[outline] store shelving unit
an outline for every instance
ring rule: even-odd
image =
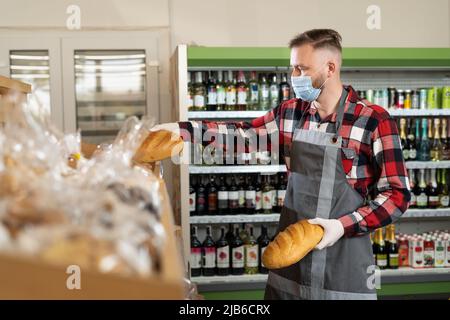
[[[450,49],[446,48],[343,48],[342,82],[351,84],[355,89],[363,90],[391,86],[402,89],[450,85]],[[209,47],[191,47],[179,45],[171,61],[176,73],[174,79],[176,107],[175,112],[179,120],[204,120],[243,121],[264,115],[267,111],[187,111],[187,71],[227,70],[250,70],[270,72],[287,72],[289,61],[289,48]],[[190,225],[240,223],[260,223],[277,224],[280,214],[268,214],[221,216],[197,216],[189,217],[189,174],[256,173],[268,174],[286,171],[285,165],[198,166],[198,165],[181,165],[178,173],[180,180],[179,195],[185,257],[189,257],[190,247]],[[225,298],[261,298],[267,275],[256,274],[251,276],[207,277],[197,277],[192,279],[199,284],[200,292],[205,292],[205,296],[218,299]],[[411,269],[387,270],[382,272],[382,282],[392,286],[387,293],[404,294],[411,293],[408,289],[398,286],[398,283],[432,281],[426,292],[440,292],[445,287],[450,292],[450,269]],[[450,208],[441,209],[409,209],[397,225],[402,232],[407,231],[418,232],[424,229],[450,229]],[[450,117],[450,109],[404,110],[388,110],[392,117]],[[406,167],[413,169],[450,168],[450,161],[429,162],[409,161]],[[226,295],[229,290],[234,295]]]

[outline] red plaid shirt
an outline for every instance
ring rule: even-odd
[[[402,153],[398,130],[396,122],[385,109],[377,105],[370,104],[365,100],[360,99],[357,94],[351,86],[344,86],[348,92],[341,131],[343,148],[355,150],[356,156],[350,158],[342,150],[342,157],[343,167],[349,184],[366,200],[366,204],[355,211],[339,218],[344,227],[346,237],[364,234],[394,222],[407,210],[411,196],[407,172]],[[297,99],[292,99],[283,103],[266,114],[249,122],[230,122],[192,121],[179,123],[183,138],[188,141],[195,127],[204,130],[212,130],[226,135],[227,129],[238,130],[239,134],[245,135],[244,130],[253,128],[261,135],[273,132],[278,133],[281,154],[287,157],[291,146],[294,129],[298,126],[301,115],[305,110],[307,113],[303,129],[335,132],[336,112],[321,120],[315,108],[308,103]],[[350,108],[350,102],[357,104]]]

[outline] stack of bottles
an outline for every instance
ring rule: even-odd
[[[265,73],[260,73],[258,78],[255,70],[246,74],[243,70],[236,72],[229,70],[228,71],[188,72],[188,111],[245,111],[268,110],[278,106],[282,102],[292,98],[291,89],[286,72],[280,75],[272,72],[269,76]]]
[[[420,234],[414,234],[410,235],[400,233],[395,235],[395,227],[392,223],[385,228],[385,237],[382,228],[376,230],[372,238],[372,245],[374,258],[377,266],[381,269],[396,269],[400,267],[425,268],[435,268],[450,267],[450,233],[447,231],[437,230]]]
[[[254,228],[250,225],[244,225],[241,229],[237,226],[233,227],[230,223],[227,233],[223,225],[220,229],[220,237],[215,241],[212,236],[212,230],[211,226],[206,226],[206,237],[202,243],[197,237],[197,227],[193,227],[191,233],[191,249],[190,264],[191,276],[212,276],[216,275],[221,276],[251,274],[268,274],[267,268],[262,264],[261,259],[265,249],[271,240],[268,235],[266,226],[261,226],[261,235],[256,239],[254,233]]]
[[[245,214],[262,214],[280,213],[283,205],[286,191],[287,181],[287,177],[285,173],[281,173],[273,175],[247,174],[235,175],[190,175],[190,192],[189,200],[191,216],[200,215],[222,215]]]
[[[449,208],[449,200],[448,171],[447,169],[408,169],[408,173],[411,192],[411,198],[409,208],[427,209],[445,208]]]

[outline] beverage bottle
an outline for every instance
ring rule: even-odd
[[[266,174],[264,177],[264,183],[262,189],[262,205],[263,213],[266,214],[271,214],[272,212],[272,189],[270,184],[268,180],[268,176]]]
[[[238,199],[239,212],[240,214],[244,214],[246,210],[245,196],[245,192],[246,188],[244,178],[241,174],[239,177],[238,194],[239,201]]]
[[[447,173],[446,169],[442,169],[441,172],[441,183],[442,187],[441,187],[439,196],[440,208],[444,208],[449,207],[449,199],[450,201],[449,194],[449,189],[448,185],[446,181],[447,179]]]
[[[418,159],[421,161],[429,161],[430,159],[430,142],[428,138],[427,130],[428,122],[427,124],[427,119],[422,119],[422,132],[420,146],[419,150]]]
[[[381,269],[386,269],[388,265],[388,262],[387,251],[383,237],[382,230],[382,228],[380,228],[375,231],[373,247],[373,252],[376,258],[376,265]]]
[[[262,213],[263,209],[263,204],[262,206],[263,200],[262,190],[261,181],[261,177],[262,176],[258,175],[256,181],[255,191],[256,195],[255,200],[255,213]]]
[[[229,201],[228,193],[228,189],[226,184],[225,177],[222,175],[219,180],[218,191],[218,214],[221,215],[225,215],[229,213],[228,203]]]
[[[216,246],[214,241],[211,235],[212,234],[211,230],[211,226],[206,227],[206,237],[202,245],[203,266],[202,271],[203,275],[206,276],[212,276],[215,274],[216,266]]]
[[[269,238],[267,233],[267,229],[264,225],[261,228],[261,234],[259,238],[258,236],[259,254],[259,272],[265,274],[269,273],[267,268],[266,268],[262,262],[262,257],[266,248],[270,242],[270,238]]]
[[[409,160],[409,140],[407,139],[406,132],[406,120],[405,118],[401,118],[400,121],[400,138],[402,151],[404,160],[407,161]]]
[[[409,208],[416,208],[417,206],[417,197],[415,192],[416,186],[415,172],[414,169],[408,169],[408,173],[411,193],[411,196]]]
[[[239,71],[238,75],[237,90],[237,110],[242,111],[243,111],[247,110],[248,94],[249,89],[246,83],[245,75],[243,71]]]
[[[210,176],[210,181],[208,187],[208,214],[211,215],[216,215],[218,211],[218,192],[217,187],[215,181],[215,176]]]
[[[279,213],[281,213],[281,210],[284,204],[284,200],[286,192],[286,187],[287,189],[286,182],[286,175],[282,174],[281,173],[279,183],[277,187],[276,206],[274,209],[274,212]]]
[[[235,233],[233,238],[231,242],[232,254],[232,267],[231,271],[232,275],[242,275],[244,272],[244,244],[242,240],[239,235],[239,228],[235,228]]]
[[[260,76],[259,93],[259,109],[262,110],[270,110],[270,97],[269,93],[270,87],[265,74],[261,74]]]
[[[441,141],[439,132],[440,124],[440,119],[435,117],[434,122],[434,135],[432,143],[431,152],[431,160],[434,161],[441,161],[442,159],[442,151],[443,147]]]
[[[247,176],[247,181],[245,193],[245,203],[246,213],[249,214],[253,214],[255,213],[256,203],[256,191],[254,186],[253,185],[252,177],[250,176],[251,175]]]
[[[428,195],[427,193],[428,199],[428,207],[434,209],[438,208],[440,203],[439,202],[439,196],[436,178],[436,168],[435,170],[434,168],[430,170],[431,180],[429,185],[428,186]]]
[[[279,104],[279,94],[280,88],[278,83],[276,74],[272,74],[271,77],[270,87],[269,92],[270,98],[269,96],[270,104],[270,108],[274,108],[278,106]]]
[[[228,80],[226,90],[226,110],[228,111],[232,111],[236,110],[237,95],[236,86],[236,80],[233,75],[233,71],[228,71]]]
[[[206,109],[209,111],[216,111],[217,109],[217,88],[216,79],[215,79],[212,71],[209,71],[208,81],[207,86],[207,102]]]
[[[256,77],[256,73],[257,72],[253,71],[250,74],[250,80],[248,85],[249,89],[249,99],[248,108],[246,109],[250,110],[255,111],[253,110],[258,110],[259,106],[259,84]]]
[[[217,111],[223,111],[225,110],[226,100],[226,89],[223,77],[223,71],[218,71],[217,74],[216,93],[217,91]]]
[[[420,178],[418,188],[416,191],[417,205],[418,208],[422,208],[423,209],[428,207],[428,203],[427,186],[425,180],[425,169],[420,169]]]
[[[258,273],[258,260],[259,262],[258,254],[259,256],[258,244],[255,238],[254,237],[253,231],[253,227],[250,227],[250,233],[248,237],[245,242],[245,274],[254,274]]]
[[[408,128],[408,133],[407,137],[409,142],[409,159],[410,161],[414,161],[417,160],[417,152],[416,139],[414,134],[415,130],[414,122],[411,118],[409,122],[410,124],[410,126]]]
[[[196,191],[195,180],[194,176],[190,176],[189,195],[189,206],[190,216],[192,216],[196,215]]]
[[[395,238],[395,226],[392,224],[386,227],[386,245],[388,257],[388,268],[393,269],[398,269],[399,265],[399,256],[397,242]]]
[[[280,93],[279,95],[282,102],[289,100],[291,95],[291,89],[289,84],[287,80],[287,74],[283,74],[282,77],[280,85]]]
[[[191,275],[192,277],[199,276],[201,275],[202,265],[202,245],[198,239],[197,236],[197,227],[193,227],[191,231],[191,244],[190,265]]]
[[[194,105],[194,87],[192,83],[192,76],[191,72],[188,72],[187,80],[188,82],[188,88],[187,92],[188,96],[187,97],[187,105],[188,111],[193,111],[195,110]]]
[[[197,111],[205,111],[206,109],[206,89],[205,85],[203,81],[203,77],[202,72],[197,72],[195,73],[194,94],[194,109]]]
[[[197,188],[197,199],[196,203],[197,215],[206,215],[207,213],[207,202],[206,189],[203,183],[202,178],[203,177],[199,177],[199,180]]]
[[[217,275],[224,276],[229,275],[230,271],[230,247],[228,242],[225,236],[225,227],[221,227],[221,234],[220,238],[216,241],[216,251],[217,271]]]
[[[239,208],[239,194],[234,175],[232,176],[231,177],[231,182],[228,189],[228,205],[229,213],[232,214],[238,214]]]

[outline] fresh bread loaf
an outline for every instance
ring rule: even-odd
[[[133,160],[137,163],[146,163],[160,161],[169,158],[173,155],[178,154],[182,151],[183,147],[183,141],[181,137],[168,131],[164,130],[159,130],[161,131],[150,132],[135,154]]]
[[[279,233],[271,243],[267,247],[262,257],[262,261],[265,267],[269,269],[277,269],[287,267],[298,262],[305,256],[321,241],[324,232],[322,227],[318,225],[312,225],[306,220],[302,220],[290,225],[283,231]]]

